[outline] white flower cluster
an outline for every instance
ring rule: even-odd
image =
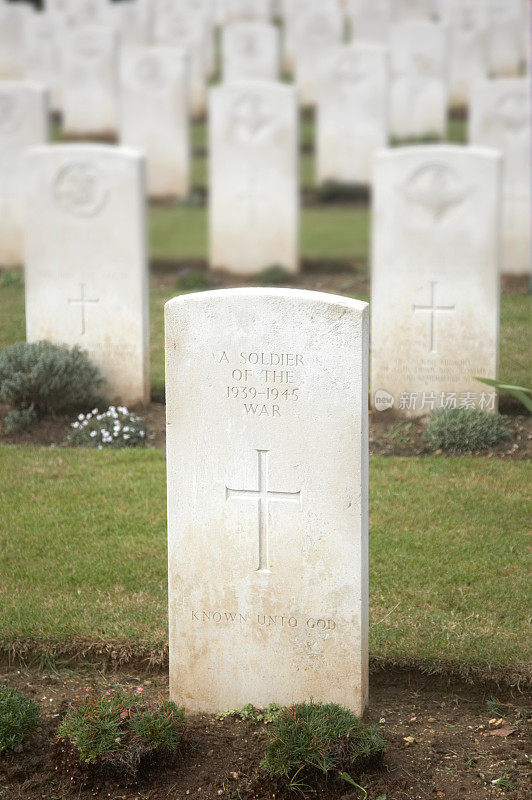
[[[68,437],[70,441],[80,444],[83,437],[78,434],[84,433],[94,440],[93,445],[102,450],[105,445],[117,444],[124,442],[134,444],[133,440],[145,440],[147,433],[142,419],[129,411],[125,406],[111,406],[104,412],[100,413],[97,408],[86,414],[79,414],[77,420],[72,423],[71,427],[76,433]]]

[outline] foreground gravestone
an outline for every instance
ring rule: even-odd
[[[149,197],[156,199],[182,198],[188,195],[190,187],[190,145],[188,103],[188,73],[185,53],[177,48],[161,46],[140,46],[127,48],[122,55],[121,71],[120,138],[122,144],[138,149],[145,154],[147,165],[147,184]]]
[[[27,148],[34,145],[44,143],[48,138],[48,110],[47,93],[43,86],[29,82],[4,80],[0,84],[0,266],[19,266],[23,264],[24,210],[25,179],[26,175],[24,156]]]
[[[277,80],[279,73],[279,35],[278,28],[272,24],[263,22],[246,21],[228,24],[223,30],[222,47],[222,69],[224,82],[244,79]]]
[[[376,150],[388,143],[389,65],[387,50],[379,44],[342,45],[323,55],[320,87],[318,95],[316,137],[317,165],[317,183],[335,182],[367,185],[371,183],[373,156]]]
[[[497,367],[499,307],[499,249],[501,170],[501,155],[495,150],[454,146],[420,146],[380,152],[377,156],[373,192],[372,316],[371,393],[373,408],[407,417],[424,416],[437,409],[458,407],[496,409],[496,396],[476,381],[475,376],[495,378]]]
[[[391,131],[393,136],[400,138],[419,138],[432,136],[444,139],[447,122],[447,89],[448,43],[447,31],[441,25],[425,20],[410,19],[393,27],[390,36],[391,68],[392,79],[391,88]]]
[[[297,103],[293,87],[265,81],[237,81],[212,89],[210,111],[210,185],[209,200],[210,222],[210,265],[216,269],[224,269],[240,275],[255,274],[270,266],[280,266],[293,273],[298,270],[298,230],[299,212],[297,144],[298,140]]]
[[[104,391],[109,400],[132,405],[149,402],[149,352],[148,299],[144,193],[144,163],[139,153],[118,147],[91,145],[67,145],[34,148],[29,152],[26,237],[26,324],[28,341],[48,340],[58,344],[78,345],[87,351],[107,380]]]
[[[501,151],[504,157],[503,182],[502,265],[503,274],[525,274],[530,272],[531,258],[531,219],[532,215],[530,146],[531,126],[530,81],[525,78],[481,81],[473,87],[470,115],[470,132],[469,139],[472,144],[494,147]]]
[[[112,28],[96,26],[85,26],[70,31],[66,37],[65,50],[63,57],[63,79],[62,102],[64,131],[66,135],[76,137],[92,136],[97,137],[114,137],[117,131],[118,115],[118,37]]]
[[[340,703],[361,714],[368,700],[367,391],[368,305],[355,300],[299,290],[238,289],[199,293],[172,299],[166,306],[166,368],[170,638],[170,694],[175,701],[197,711],[217,712],[251,703],[259,707],[313,700]]]

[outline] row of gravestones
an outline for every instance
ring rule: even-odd
[[[499,310],[499,239],[501,206],[502,158],[496,151],[480,148],[431,146],[382,151],[376,159],[372,267],[372,402],[375,409],[410,417],[423,416],[436,409],[454,407],[496,409],[496,394],[482,391],[473,376],[496,378]],[[28,157],[26,245],[26,319],[28,339],[82,345],[107,377],[109,397],[132,405],[149,401],[148,276],[146,250],[143,158],[137,152],[98,144],[32,148]],[[291,361],[263,363],[262,384],[251,359],[227,354],[225,400],[237,400],[250,418],[276,418],[288,409],[299,409],[299,374]],[[252,251],[283,235],[281,224],[287,224],[282,192],[274,215],[261,212],[245,227],[229,206],[215,214],[215,226],[222,214],[230,231],[214,229],[214,236],[234,235],[233,246],[251,257]],[[223,324],[218,331],[221,338],[228,335]],[[194,385],[189,385],[191,398],[197,397]],[[237,162],[229,156],[227,170]],[[246,227],[253,229],[249,242]]]
[[[110,133],[117,129],[118,85],[118,39],[125,50],[152,43],[180,48],[188,59],[191,110],[196,115],[204,113],[206,105],[206,84],[215,67],[214,13],[209,3],[169,2],[162,0],[150,6],[140,0],[120,2],[81,0],[51,3],[43,13],[35,12],[30,5],[6,3],[0,4],[0,77],[26,77],[45,81],[50,86],[53,109],[64,113],[66,130],[72,133]],[[492,75],[498,77],[516,76],[527,55],[522,34],[527,25],[522,0],[443,0],[440,22],[430,22],[430,2],[405,5],[402,13],[394,13],[390,0],[383,4],[351,1],[348,6],[353,41],[390,45],[392,56],[392,73],[431,77],[443,81],[452,105],[467,103],[472,81]],[[284,63],[295,68],[301,103],[315,103],[321,86],[321,64],[316,55],[341,44],[346,36],[344,15],[338,0],[298,0],[289,5],[285,18],[283,43]],[[223,73],[241,72],[239,77],[277,77],[279,56],[279,29],[255,20],[258,30],[253,33],[248,24],[223,38],[228,55]],[[152,17],[152,25],[144,33],[129,22],[136,15]],[[261,11],[258,3],[257,19],[267,18],[267,3]],[[425,27],[404,26],[405,19]],[[239,13],[227,14],[227,20],[239,19]]]
[[[298,111],[295,88],[275,82],[237,81],[212,88],[210,110],[210,174],[209,187],[210,263],[213,268],[225,269],[241,275],[254,274],[273,264],[297,273],[299,229]],[[502,188],[497,185],[502,209],[502,272],[509,274],[525,274],[529,269],[530,225],[530,117],[529,82],[525,79],[503,79],[482,82],[475,88],[470,124],[471,144],[495,147],[504,157]],[[33,84],[0,81],[0,264],[7,266],[23,263],[25,173],[24,155],[27,148],[47,141],[46,92]],[[367,104],[385,106],[383,58],[369,46],[361,54],[369,75],[368,88],[356,98],[344,96],[341,84],[332,85],[318,117],[317,137],[322,177],[369,183],[374,169],[374,152],[387,141],[380,131],[367,125],[359,129],[356,109],[361,107],[363,96]],[[186,181],[190,163],[165,154],[176,145],[170,134],[163,136],[147,122],[147,143],[151,135],[158,151],[154,176],[173,181],[177,172]],[[441,195],[448,183],[440,184],[436,172],[425,188],[426,205],[436,208],[436,219],[444,218],[448,203]],[[416,156],[420,164],[432,162],[434,151],[418,146]],[[139,151],[148,151],[148,174],[153,176],[152,149],[136,140]],[[151,105],[135,109],[149,121]],[[187,150],[187,136],[178,139]],[[467,223],[482,230],[472,217]]]

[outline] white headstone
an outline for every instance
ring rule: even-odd
[[[365,0],[349,0],[347,7],[347,12],[350,22],[351,34],[354,41],[359,42],[373,42],[387,44],[392,16],[392,0],[373,0],[369,2]]]
[[[450,104],[456,107],[463,107],[468,105],[470,97],[471,87],[474,82],[488,77],[488,33],[487,6],[485,0],[443,0],[442,11],[442,19],[449,29],[449,94]]]
[[[487,0],[488,4],[489,42],[489,62],[490,72],[497,77],[509,77],[518,76],[521,67],[522,55],[521,43],[522,29],[526,22],[523,14],[521,0]]]
[[[525,274],[530,272],[531,260],[531,221],[532,217],[530,145],[531,139],[531,124],[530,81],[524,78],[487,81],[474,85],[470,113],[470,143],[477,145],[493,146],[502,152],[504,157],[503,176],[503,213],[502,272],[508,274]]]
[[[84,348],[108,380],[104,389],[109,400],[132,405],[149,402],[150,393],[149,370],[148,280],[146,247],[143,158],[136,151],[110,146],[82,144],[33,148],[28,157],[26,252],[26,328],[28,341],[47,340]]]
[[[23,265],[25,172],[25,154],[28,147],[45,142],[48,138],[48,100],[45,88],[39,84],[6,80],[0,82],[0,266],[18,266]]]
[[[121,68],[120,139],[122,144],[138,149],[145,154],[147,165],[147,184],[149,197],[162,199],[187,197],[190,187],[190,141],[188,107],[188,72],[185,52],[176,48],[161,46],[139,46],[128,48],[122,52]]]
[[[207,100],[207,75],[209,71],[209,42],[212,36],[212,23],[201,10],[192,8],[188,10],[178,6],[164,5],[159,8],[155,23],[155,41],[159,44],[163,44],[177,47],[186,52],[188,58],[190,106],[191,114],[195,117],[200,117],[205,113]]]
[[[293,273],[298,270],[298,231],[299,209],[298,184],[298,120],[296,95],[293,87],[272,82],[242,81],[216,87],[211,92],[210,117],[210,262],[212,267],[243,275],[254,274],[272,265],[279,265]]]
[[[397,137],[421,137],[433,135],[443,139],[446,135],[448,90],[447,85],[448,61],[448,31],[438,23],[412,19],[394,26],[391,31],[390,42],[392,82],[391,87],[391,133]]]
[[[393,0],[392,6],[394,21],[401,22],[405,20],[415,19],[420,20],[429,20],[432,15],[433,9],[431,0]]]
[[[116,32],[112,28],[87,26],[73,29],[66,38],[63,60],[63,125],[65,134],[79,137],[86,136],[114,136],[117,130],[118,114],[118,40]]]
[[[222,47],[223,81],[228,81],[245,79],[276,80],[279,75],[279,35],[278,28],[272,24],[263,22],[244,21],[229,24],[223,30],[222,37]]]
[[[271,0],[225,0],[225,21],[228,22],[244,20],[258,20],[267,21],[271,19]]]
[[[373,201],[371,400],[376,411],[392,410],[394,414],[406,417],[426,416],[436,409],[453,407],[496,409],[495,393],[475,381],[475,376],[495,378],[497,369],[499,309],[499,255],[501,156],[495,150],[443,145],[384,150],[376,157]]]
[[[217,712],[251,703],[258,707],[314,700],[341,703],[361,715],[368,701],[368,432],[367,409],[368,305],[355,300],[315,292],[267,289],[236,289],[192,294],[172,299],[166,306],[166,372],[169,565],[170,697],[194,711]]]
[[[315,105],[318,96],[320,80],[321,63],[328,50],[342,43],[344,27],[344,18],[338,6],[325,6],[316,10],[311,10],[304,12],[294,21],[296,80],[301,105]]]
[[[30,5],[19,3],[15,4],[1,2],[0,7],[0,80],[25,77],[24,50],[24,44],[25,28],[28,18],[32,16],[34,12]]]
[[[58,24],[59,21],[49,14],[39,13],[28,17],[25,24],[24,49],[25,75],[28,80],[44,83],[49,90],[51,109],[57,112],[61,111],[62,86],[61,45],[64,40],[62,35],[64,28]]]
[[[323,69],[317,107],[316,142],[317,178],[319,183],[330,181],[363,184],[371,184],[373,158],[375,151],[388,144],[389,64],[387,50],[379,44],[342,45],[333,49],[322,58]]]
[[[107,24],[113,27],[119,33],[121,45],[134,45],[147,44],[151,38],[150,33],[149,7],[138,0],[114,0],[108,4],[105,20]]]

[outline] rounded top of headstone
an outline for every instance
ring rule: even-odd
[[[278,301],[287,300],[294,302],[313,304],[323,304],[333,307],[343,308],[361,313],[370,307],[368,303],[348,297],[321,292],[299,289],[256,287],[237,288],[195,292],[174,297],[165,304],[165,308],[170,311],[181,305],[196,303],[229,302],[240,299],[259,300],[271,300]]]
[[[497,149],[489,147],[454,144],[434,144],[432,145],[419,145],[389,148],[381,148],[376,151],[374,158],[380,161],[391,159],[414,159],[418,161],[431,158],[465,156],[470,157],[479,156],[495,160],[499,160],[503,157]]]

